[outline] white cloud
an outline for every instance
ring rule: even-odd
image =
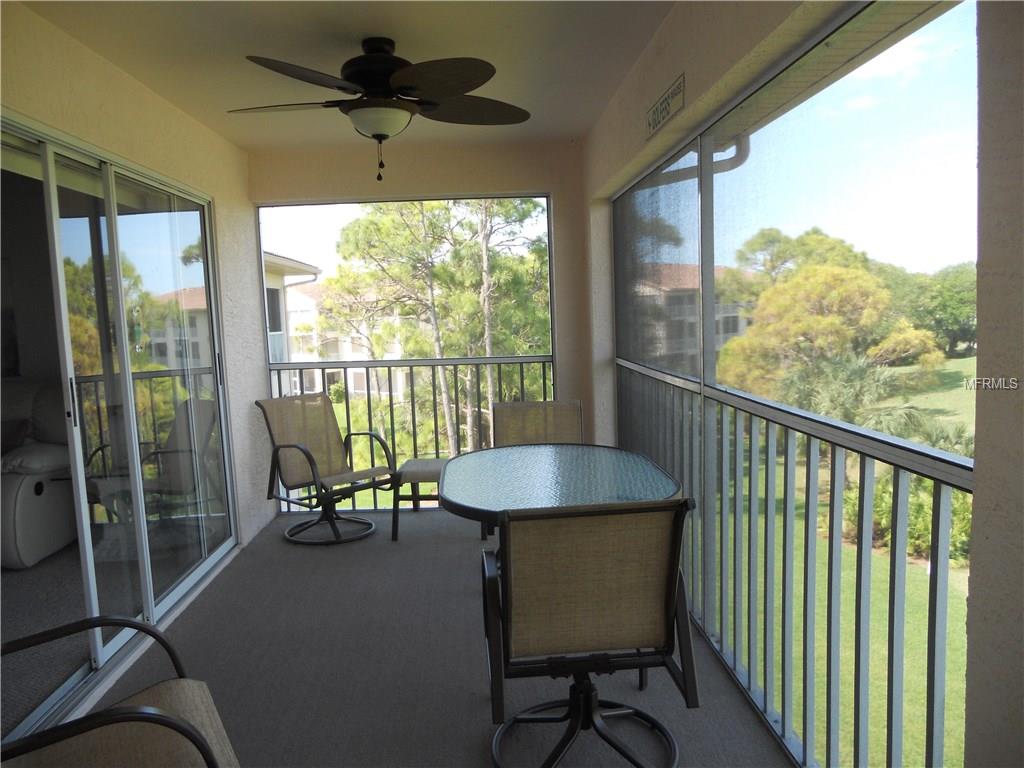
[[[867,94],[847,99],[842,106],[849,111],[859,111],[871,109],[879,105],[878,99],[871,95]]]
[[[918,33],[905,38],[857,69],[851,75],[851,79],[866,80],[881,78],[898,80],[901,84],[916,78],[927,63],[946,58],[956,51],[956,46],[945,43],[935,36]]]

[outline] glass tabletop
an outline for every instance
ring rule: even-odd
[[[457,515],[494,524],[501,524],[507,511],[530,509],[596,505],[634,501],[648,502],[674,498],[680,494],[680,485],[652,461],[636,453],[604,446],[565,444],[546,444],[501,447],[465,454],[452,459],[446,465],[440,483],[440,499],[442,506]]]

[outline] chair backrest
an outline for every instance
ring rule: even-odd
[[[538,402],[516,402],[494,403],[492,413],[495,447],[513,445],[551,443],[583,443],[581,405],[579,401],[542,401]]]
[[[322,479],[351,471],[340,429],[331,400],[322,392],[255,401],[264,415],[273,447],[294,443],[304,446],[313,456]],[[298,450],[284,450],[279,453],[279,478],[283,486],[289,490],[314,484],[312,472],[306,457]]]
[[[170,492],[191,493],[197,491],[195,469],[197,464],[201,466],[209,446],[216,422],[216,402],[208,399],[190,398],[177,406],[171,428],[166,441],[163,445],[160,461],[161,471],[161,486]]]
[[[502,570],[507,644],[505,650],[508,659],[558,656],[643,649],[671,652],[674,646],[673,617],[681,551],[681,535],[686,506],[682,499],[652,505],[511,512],[504,532]]]

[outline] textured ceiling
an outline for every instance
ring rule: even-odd
[[[479,57],[493,62],[498,74],[473,94],[510,102],[531,111],[532,119],[521,125],[480,127],[443,124],[417,118],[402,136],[414,141],[477,142],[577,137],[584,135],[599,116],[606,101],[672,6],[664,2],[31,2],[27,6],[232,142],[246,148],[308,144],[322,145],[364,141],[341,114],[333,110],[294,111],[266,114],[226,115],[228,109],[279,103],[333,99],[337,92],[284,77],[244,60],[246,55],[263,55],[338,75],[342,62],[360,53],[360,41],[366,36],[387,36],[396,40],[396,54],[414,62],[453,56]]]

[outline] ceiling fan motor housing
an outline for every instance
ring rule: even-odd
[[[363,40],[362,45],[364,53],[345,62],[341,69],[341,79],[363,86],[368,97],[388,98],[396,95],[389,83],[391,75],[398,70],[411,66],[411,62],[393,54],[395,45],[392,39],[381,37],[371,37]]]

